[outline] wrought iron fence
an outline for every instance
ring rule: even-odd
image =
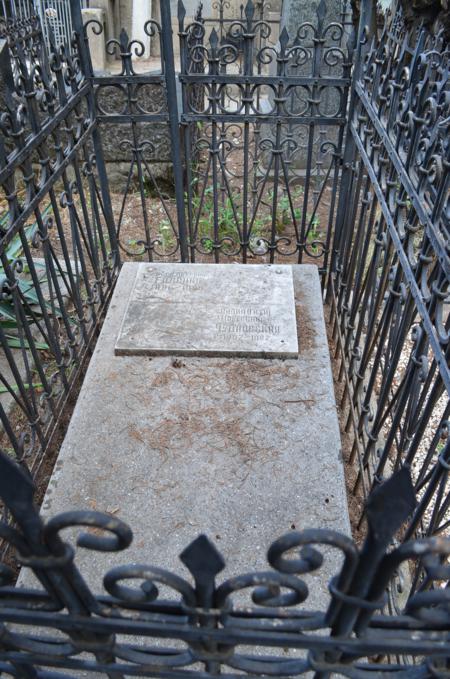
[[[315,20],[298,26],[295,34],[289,35],[285,27],[274,39],[272,22],[257,12],[254,2],[248,1],[240,18],[232,20],[223,19],[211,28],[206,19],[201,26],[196,22],[185,24],[183,10],[179,14],[181,60],[180,78],[183,92],[182,122],[184,126],[185,157],[194,146],[202,162],[193,167],[186,163],[186,182],[190,261],[255,260],[317,261],[323,273],[327,267],[335,211],[339,158],[341,153],[350,79],[352,40],[345,24],[325,22],[326,6],[324,1],[319,3]],[[193,93],[201,83],[205,87],[204,105],[200,107]],[[202,36],[202,44],[188,45],[192,32]],[[202,65],[202,73],[192,72],[191,64]],[[199,128],[201,132],[193,144],[192,136]]]
[[[178,105],[169,8],[161,5],[161,23],[148,21],[144,30],[162,45],[158,72],[142,72],[145,66],[155,67],[141,42],[131,40],[123,31],[119,40],[108,41],[107,49],[122,59],[121,75],[91,76],[96,87],[97,117],[106,132],[122,149],[128,148],[128,175],[115,199],[120,244],[125,257],[214,261],[282,258],[292,262],[316,261],[324,274],[327,269],[333,226],[351,67],[352,41],[347,20],[339,12],[338,21],[326,21],[326,1],[320,2],[314,22],[304,22],[291,36],[265,15],[267,5],[249,0],[236,20],[223,17],[223,3],[219,3],[219,18],[213,20],[198,13],[189,21],[182,1],[178,8],[180,55],[181,106]],[[174,193],[171,197],[157,173],[169,160],[173,171]],[[127,225],[126,212],[134,214]]]
[[[1,19],[8,20],[16,25],[20,22],[24,22],[23,26],[25,31],[27,22],[37,16],[39,17],[44,39],[48,50],[51,51],[52,47],[49,30],[52,30],[52,40],[57,46],[65,44],[70,46],[73,30],[69,0],[1,0]],[[83,0],[80,0],[81,5],[84,6]]]
[[[350,462],[359,465],[355,491],[368,496],[370,488],[406,464],[410,465],[418,505],[398,540],[424,535],[432,546],[448,544],[435,538],[449,529],[449,297],[449,134],[448,49],[439,35],[405,29],[400,8],[390,16],[380,37],[368,35],[370,2],[364,2],[355,58],[346,20],[326,25],[324,1],[319,4],[315,22],[301,25],[293,36],[284,31],[270,44],[272,24],[259,16],[249,1],[239,19],[214,28],[199,15],[188,22],[181,2],[179,12],[181,100],[178,96],[168,3],[161,2],[161,23],[147,22],[146,33],[162,45],[158,72],[142,73],[133,60],[149,56],[123,32],[118,40],[107,43],[120,59],[121,73],[104,76],[94,75],[87,50],[87,33],[98,25],[82,26],[79,2],[72,0],[72,18],[77,34],[69,47],[57,47],[50,31],[52,55],[47,58],[37,18],[2,27],[1,69],[5,106],[0,122],[0,183],[4,208],[0,247],[2,286],[0,333],[6,367],[1,371],[0,417],[5,431],[2,446],[36,473],[75,378],[92,344],[117,275],[119,244],[125,257],[214,261],[317,261],[332,306],[332,321],[345,389],[342,404],[348,414],[347,428],[354,433]],[[109,193],[101,141],[116,129],[114,143],[129,150],[123,195]],[[425,560],[400,573],[405,596],[433,585]],[[174,192],[170,196],[155,170],[163,145],[173,169]],[[160,148],[147,138],[157,124],[165,131]],[[17,420],[6,410],[5,395],[17,408]],[[373,634],[396,625],[380,619]],[[151,217],[150,200],[155,200],[163,212]],[[353,668],[351,676],[365,676]]]
[[[332,319],[345,388],[342,405],[348,410],[347,429],[355,433],[350,461],[359,467],[354,490],[367,492],[404,464],[410,465],[418,504],[403,537],[447,535],[450,525],[449,465],[450,369],[450,342],[449,287],[450,275],[449,130],[450,124],[449,51],[441,33],[431,34],[424,28],[412,31],[404,25],[400,6],[387,20],[379,39],[369,37],[363,29],[360,35],[350,109],[349,132],[344,157],[332,271],[329,290],[332,307]],[[422,565],[411,574],[412,582],[402,584],[406,592],[422,585]],[[368,2],[361,26],[370,25]]]
[[[127,168],[122,184],[113,195],[118,243],[125,258],[167,259],[187,261],[188,256],[185,232],[183,173],[176,80],[169,3],[161,3],[161,23],[151,20],[146,22],[144,29],[150,40],[157,42],[158,64],[150,60],[150,53],[141,41],[131,39],[123,29],[119,37],[106,42],[106,51],[120,60],[120,72],[112,75],[95,75],[90,64],[88,75],[95,89],[96,119],[102,128],[102,135],[116,160],[121,160]],[[90,20],[84,27],[85,36],[91,30],[98,35],[105,29],[98,21]],[[161,165],[165,165],[166,169],[161,178]],[[152,71],[141,72],[146,65]]]
[[[96,120],[94,116],[92,84],[84,76],[86,56],[84,44],[74,40],[70,47],[55,45],[52,32],[48,33],[54,50],[48,60],[38,17],[32,16],[28,19],[4,24],[0,41],[0,62],[2,101],[0,124],[0,273],[1,287],[0,316],[0,342],[2,349],[0,376],[0,419],[3,429],[0,445],[36,476],[45,460],[44,453],[55,431],[59,416],[94,341],[118,272],[116,239]]]
[[[12,677],[42,679],[97,675],[123,679],[130,676],[156,677],[263,676],[313,676],[318,679],[336,676],[363,679],[370,677],[447,677],[450,654],[448,598],[439,585],[448,578],[449,539],[435,538],[407,542],[389,552],[390,542],[414,507],[415,497],[406,466],[373,492],[367,506],[368,536],[361,550],[347,536],[325,529],[293,531],[274,541],[267,551],[268,569],[262,572],[250,572],[216,582],[226,563],[214,544],[202,534],[179,555],[191,578],[144,563],[118,566],[106,572],[102,582],[107,594],[94,594],[74,562],[74,548],[59,535],[65,529],[89,528],[77,538],[78,547],[103,552],[118,552],[129,546],[133,537],[130,528],[116,517],[91,511],[75,511],[57,515],[44,524],[33,504],[33,484],[12,461],[0,453],[0,494],[17,520],[16,530],[0,523],[0,533],[17,549],[19,561],[36,576],[39,587],[23,589],[9,586],[10,570],[2,566],[0,585],[0,672]],[[383,615],[385,587],[400,564],[421,558],[428,581],[439,588],[413,595],[402,615]],[[329,583],[329,603],[325,610],[311,610],[308,606],[308,573],[320,573],[324,549],[335,548],[342,556],[342,568]]]

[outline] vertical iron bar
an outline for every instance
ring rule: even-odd
[[[175,192],[178,220],[181,262],[189,262],[188,244],[185,213],[182,150],[180,135],[180,120],[178,111],[176,77],[175,70],[170,4],[167,0],[160,0],[162,55],[167,94],[169,123],[171,139],[171,151],[174,175]]]
[[[106,167],[100,133],[98,123],[93,127],[92,134],[92,139],[97,168],[102,199],[105,219],[111,246],[113,259],[113,264],[116,268],[120,266],[120,255],[117,238]],[[78,44],[80,60],[83,73],[87,79],[91,82],[91,88],[87,100],[90,115],[92,120],[96,120],[96,104],[92,85],[93,71],[88,42],[88,37],[84,30],[80,0],[70,0],[70,7],[71,21],[74,32],[78,37]]]
[[[363,64],[364,38],[366,29],[372,24],[372,14],[374,13],[371,0],[363,0],[362,4],[356,44],[355,57],[348,113],[346,135],[342,165],[342,170],[340,188],[340,197],[336,215],[336,222],[332,256],[330,260],[330,270],[332,274],[335,270],[346,229],[351,230],[354,226],[347,220],[348,208],[351,203],[349,197],[352,191],[353,175],[353,165],[356,154],[356,145],[351,132],[350,127],[356,103],[355,85],[360,75]]]

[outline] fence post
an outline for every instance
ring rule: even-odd
[[[326,615],[326,623],[331,628],[331,637],[348,637],[353,634],[362,635],[368,625],[373,614],[384,607],[384,588],[388,580],[380,566],[396,534],[414,510],[416,502],[409,466],[404,466],[371,492],[366,504],[365,511],[367,522],[367,534],[359,555],[358,562],[352,574],[343,566],[340,574],[332,583],[333,596]],[[328,663],[338,662],[349,663],[356,657],[344,652],[325,654]],[[319,671],[314,675],[314,679],[328,679],[332,674],[327,671]],[[372,597],[377,592],[377,600]]]
[[[180,122],[178,109],[176,79],[174,59],[170,4],[167,0],[160,0],[160,4],[162,52],[162,62],[165,78],[171,145],[171,151],[174,175],[175,192],[177,211],[181,261],[186,263],[189,259],[185,211],[183,169],[180,133]]]
[[[92,133],[92,137],[102,199],[105,218],[111,245],[114,257],[114,266],[120,266],[120,251],[118,245],[114,218],[111,201],[109,186],[103,152],[100,131],[97,123],[93,128]],[[73,29],[78,38],[79,55],[83,74],[91,83],[90,91],[87,97],[88,109],[92,120],[96,120],[96,106],[92,81],[93,71],[87,36],[84,31],[80,0],[70,0],[70,9]]]
[[[353,117],[356,96],[355,91],[355,84],[361,72],[364,46],[372,37],[374,21],[374,0],[362,0],[361,11],[357,33],[356,48],[354,52],[353,70],[349,105],[347,117],[346,131],[342,164],[342,171],[339,192],[339,201],[336,216],[335,229],[330,266],[330,274],[329,282],[332,283],[332,277],[336,272],[336,261],[338,254],[342,249],[346,236],[352,228],[352,225],[347,223],[352,205],[350,198],[352,192],[354,163],[356,155],[356,145],[350,127]]]

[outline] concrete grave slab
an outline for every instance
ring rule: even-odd
[[[284,265],[237,265],[197,264],[148,264],[140,263],[115,348],[116,355],[138,355],[219,356],[283,358],[298,358],[298,348],[292,268]]]
[[[299,360],[241,358],[116,356],[113,350],[139,265],[131,263],[124,264],[41,509],[44,519],[72,509],[91,509],[108,512],[130,524],[135,541],[125,552],[105,553],[79,549],[75,561],[93,590],[101,593],[104,573],[114,566],[133,562],[153,564],[189,578],[177,555],[200,533],[206,533],[223,554],[228,564],[220,579],[256,570],[267,570],[266,551],[273,540],[290,531],[316,527],[350,533],[339,432],[318,272],[314,265],[292,266],[299,331]],[[325,555],[323,567],[305,577],[311,592],[305,608],[325,608],[329,599],[327,583],[340,567],[343,556],[334,549],[318,547]],[[24,569],[20,579],[21,586],[34,584],[33,576]],[[65,531],[63,538],[73,542],[78,531]]]

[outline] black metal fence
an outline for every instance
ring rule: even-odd
[[[330,5],[323,1],[311,6],[309,19],[289,29],[278,22],[266,2],[241,4],[239,18],[226,16],[227,0],[216,2],[217,17],[204,19],[203,49],[190,50],[204,66],[204,76],[200,78],[181,67],[181,79],[185,96],[183,108],[188,144],[190,131],[200,126],[202,133],[194,146],[203,152],[203,164],[196,166],[187,182],[190,211],[188,219],[192,261],[207,256],[215,260],[315,262],[325,277],[333,233],[337,186],[350,79],[354,39],[349,3]],[[200,109],[188,98],[196,83],[203,83],[207,93],[204,106]],[[180,25],[187,35],[197,27]]]
[[[116,236],[94,109],[92,84],[85,76],[86,55],[83,44],[74,39],[71,45],[55,47],[50,57],[46,54],[39,18],[33,16],[19,21],[5,21],[0,29],[0,79],[2,98],[0,125],[0,281],[0,341],[2,349],[0,375],[0,419],[3,429],[1,445],[35,475],[44,461],[43,453],[52,437],[60,414],[96,335],[118,272]]]
[[[121,75],[90,75],[96,88],[97,118],[120,147],[129,149],[127,178],[115,199],[119,242],[125,257],[191,261],[274,261],[277,257],[293,262],[316,261],[324,275],[327,270],[335,215],[338,179],[349,88],[353,37],[345,12],[339,12],[335,21],[326,20],[327,4],[322,0],[312,21],[301,24],[291,36],[285,28],[279,36],[279,23],[268,17],[267,4],[249,1],[241,9],[241,16],[234,19],[224,17],[224,3],[218,3],[218,17],[213,20],[198,13],[188,21],[183,3],[178,6],[179,64],[172,54],[172,25],[164,2],[161,6],[161,24],[150,20],[145,27],[148,36],[160,44],[161,59],[155,64],[142,42],[130,40],[126,33],[107,43],[107,49],[121,59]],[[175,193],[171,196],[157,171],[170,159]],[[134,213],[133,225],[127,224],[126,215]],[[175,67],[181,71],[176,81]],[[179,98],[177,80],[182,85]]]
[[[183,99],[182,115],[186,157],[193,145],[201,160],[196,166],[186,163],[186,175],[188,237],[191,261],[256,260],[316,261],[324,273],[327,269],[335,212],[339,157],[341,152],[350,80],[352,37],[345,23],[325,21],[327,4],[319,2],[314,20],[300,25],[292,36],[284,26],[279,35],[273,35],[276,26],[264,15],[264,4],[259,9],[250,1],[243,7],[240,18],[232,20],[220,18],[212,24],[205,20],[201,26],[196,22],[186,25],[182,13],[180,19],[181,80]],[[201,83],[205,92],[201,108],[192,94]],[[202,43],[190,46],[188,38],[194,31],[202,36]],[[188,64],[202,65],[202,73],[192,72]],[[201,131],[192,144],[193,129]]]
[[[295,608],[274,614],[270,607],[302,601],[303,585],[286,580],[319,562],[311,549],[291,566],[275,560],[272,574],[244,576],[242,582],[259,585],[252,602],[264,608],[235,614],[217,589],[195,576],[196,590],[177,582],[184,602],[152,603],[157,594],[148,583],[139,595],[116,585],[121,576],[107,577],[113,599],[93,597],[74,570],[69,550],[30,515],[30,492],[23,480],[27,508],[23,517],[4,486],[4,497],[23,529],[24,516],[35,522],[37,534],[21,536],[2,526],[2,535],[19,547],[22,563],[33,566],[47,594],[22,595],[23,615],[16,594],[0,589],[11,609],[0,607],[3,620],[67,629],[71,640],[55,660],[49,649],[2,633],[7,649],[1,670],[16,676],[61,676],[43,669],[34,674],[27,665],[90,669],[78,655],[89,648],[110,676],[200,674],[190,665],[204,661],[206,675],[225,665],[227,674],[299,674],[308,670],[354,677],[373,675],[372,657],[394,654],[382,669],[400,676],[415,676],[401,664],[416,655],[418,676],[442,676],[448,657],[446,597],[449,514],[449,240],[449,123],[448,48],[439,34],[405,28],[400,7],[388,17],[380,36],[370,35],[370,2],[364,2],[357,40],[344,17],[327,25],[324,1],[318,5],[315,20],[273,38],[274,25],[249,2],[236,20],[213,23],[199,14],[190,22],[179,4],[180,75],[177,79],[168,3],[161,1],[161,23],[149,22],[145,31],[161,44],[160,68],[144,72],[136,64],[145,52],[124,33],[107,47],[117,52],[120,74],[94,75],[87,48],[87,33],[98,28],[94,23],[83,29],[78,1],[73,0],[74,42],[46,54],[36,18],[0,28],[1,87],[5,104],[0,120],[1,277],[0,340],[2,347],[0,417],[4,430],[1,447],[36,474],[65,402],[93,342],[117,275],[120,257],[193,261],[316,261],[331,305],[331,322],[344,390],[342,402],[353,446],[348,461],[359,469],[354,490],[365,497],[392,473],[410,466],[416,504],[406,501],[405,525],[395,539],[405,544],[385,553],[400,523],[388,531],[377,553],[370,535],[360,558],[354,546],[342,547],[356,570],[344,571],[331,588],[330,610],[316,618]],[[123,192],[109,191],[102,144],[114,126],[129,154]],[[112,632],[181,639],[187,644],[186,657],[170,649],[143,652],[108,635]],[[236,652],[240,645],[313,649],[307,659],[259,661]],[[120,523],[85,514],[50,523],[59,526],[80,522],[103,526],[126,538],[107,541],[83,538],[85,544],[105,549],[129,542],[129,533]],[[156,175],[161,152],[148,135],[159,129],[173,170],[172,191]],[[405,616],[398,613],[399,599],[389,599],[392,617],[376,614],[385,585],[394,578],[407,607]],[[221,560],[201,541],[192,550],[205,562]],[[400,567],[404,559],[422,555],[416,566]],[[291,547],[317,540],[294,537]],[[50,613],[68,606],[70,589],[70,615]],[[132,608],[136,615],[135,628],[126,617]],[[387,511],[377,518],[380,527],[390,517]],[[425,536],[425,543],[407,543],[415,536]],[[310,631],[332,629],[331,637]],[[118,667],[115,658],[136,664]],[[395,497],[396,485],[383,485]],[[165,573],[163,583],[176,583]]]
[[[332,304],[332,319],[345,388],[343,404],[347,409],[347,428],[355,434],[350,462],[359,465],[354,491],[367,492],[404,464],[411,466],[418,504],[403,537],[447,535],[450,524],[450,500],[449,489],[450,343],[449,286],[450,276],[449,129],[450,125],[449,52],[441,33],[432,35],[424,28],[413,31],[406,29],[400,9],[388,18],[379,39],[370,38],[362,31],[355,67],[348,136],[345,150],[329,293]],[[420,567],[403,587],[415,589],[421,581]],[[371,23],[366,13],[362,25]]]
[[[115,158],[120,158],[128,168],[123,183],[113,195],[113,205],[118,243],[125,258],[165,259],[187,261],[188,255],[185,229],[183,172],[177,91],[171,23],[168,3],[161,3],[161,24],[153,20],[146,23],[144,29],[150,40],[157,43],[157,63],[149,63],[150,55],[141,41],[131,39],[123,29],[118,39],[107,40],[106,50],[120,62],[120,71],[113,75],[95,74],[89,63],[89,77],[95,92],[95,116],[101,128],[103,138],[110,140]],[[84,27],[85,35],[102,33],[104,27],[92,19]],[[157,171],[161,164],[170,164],[170,179],[161,185],[161,177]],[[142,72],[141,61],[151,70]]]
[[[13,512],[18,528],[13,530],[0,523],[0,534],[15,547],[20,562],[35,574],[39,587],[32,590],[8,586],[12,573],[2,566],[0,586],[0,673],[23,679],[58,679],[92,675],[122,679],[133,676],[170,678],[224,676],[313,676],[318,679],[336,676],[363,679],[370,677],[447,677],[450,654],[448,596],[439,586],[448,579],[450,540],[434,538],[407,542],[387,552],[392,539],[415,505],[415,495],[406,467],[374,491],[367,505],[368,535],[361,551],[349,537],[327,529],[292,531],[272,543],[267,552],[268,570],[247,573],[215,582],[226,563],[212,542],[202,534],[179,555],[191,578],[143,563],[113,567],[102,579],[107,595],[94,595],[74,562],[74,550],[59,534],[66,528],[88,528],[77,538],[77,546],[106,553],[125,550],[134,538],[129,527],[117,518],[92,511],[75,511],[54,516],[45,525],[33,505],[33,484],[12,461],[0,453],[0,494]],[[411,596],[402,615],[383,615],[386,587],[399,565],[421,558],[429,584],[437,588]],[[321,572],[324,549],[335,548],[342,556],[342,568],[329,583],[329,603],[325,610],[311,610],[308,606],[308,574]]]

